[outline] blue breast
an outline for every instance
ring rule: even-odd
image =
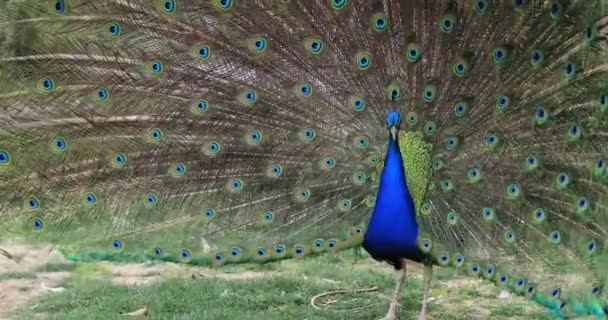
[[[400,266],[399,260],[403,258],[415,261],[422,261],[422,254],[417,245],[418,227],[414,202],[407,187],[402,158],[397,141],[391,135],[386,155],[375,206],[366,230],[363,246],[373,258],[395,264],[396,268]]]

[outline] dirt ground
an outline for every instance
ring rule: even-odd
[[[72,273],[64,271],[53,272],[35,271],[41,267],[50,263],[58,263],[67,264],[71,263],[63,258],[59,253],[55,251],[53,246],[45,246],[31,247],[13,242],[2,242],[0,248],[12,255],[13,259],[0,255],[0,320],[8,320],[7,314],[16,309],[29,303],[44,294],[51,294],[66,290],[58,285]],[[135,263],[118,265],[105,262],[96,263],[101,268],[109,270],[101,276],[119,285],[145,285],[169,277],[201,277],[220,278],[233,280],[253,278],[266,276],[268,274],[255,272],[223,273],[215,270],[196,268],[174,264],[153,264]],[[24,275],[15,277],[1,278],[3,274]]]

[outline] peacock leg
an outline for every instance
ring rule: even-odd
[[[423,295],[422,306],[418,320],[427,320],[426,314],[426,310],[428,294],[430,290],[433,268],[432,270],[432,265],[426,265],[425,263],[423,276],[424,284],[424,288]]]
[[[402,271],[403,271],[396,281],[396,285],[390,304],[389,309],[385,317],[380,320],[396,320],[396,315],[397,309],[399,305],[399,300],[401,296],[401,292],[404,284],[405,284],[407,274],[406,269],[406,261],[402,259]]]

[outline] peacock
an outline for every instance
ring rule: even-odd
[[[11,0],[0,3],[0,224],[1,236],[53,243],[71,261],[158,261],[213,266],[295,259],[362,247],[374,258],[400,270],[386,320],[395,320],[409,260],[424,264],[424,293],[419,319],[424,320],[434,267],[454,268],[536,302],[560,320],[579,315],[608,316],[608,142],[608,2],[596,0],[140,0]]]

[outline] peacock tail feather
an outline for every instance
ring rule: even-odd
[[[167,261],[209,266],[297,258],[360,246],[374,208],[389,138],[385,116],[392,109],[401,113],[399,144],[408,189],[415,205],[418,248],[430,262],[492,281],[549,308],[557,318],[580,314],[608,315],[608,198],[608,2],[601,0],[478,0],[468,1],[242,0],[181,1],[165,0],[13,0],[0,3],[0,235],[56,243],[70,260]]]

